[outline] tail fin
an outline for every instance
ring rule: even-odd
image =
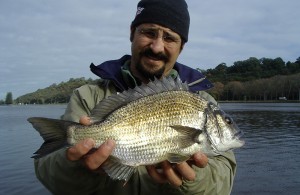
[[[26,119],[32,124],[32,125],[40,134],[43,139],[44,139],[44,143],[41,146],[34,154],[35,155],[31,158],[37,159],[42,157],[50,153],[67,146],[69,145],[67,142],[67,128],[72,125],[76,124],[78,124],[73,122],[55,119],[44,118],[40,117],[34,117]]]

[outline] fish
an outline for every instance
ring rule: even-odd
[[[104,170],[112,179],[128,181],[133,173],[136,171],[138,166],[154,165],[166,160],[172,163],[180,163],[189,159],[195,153],[200,151],[208,156],[222,155],[224,152],[244,146],[244,142],[241,138],[243,133],[238,127],[231,117],[227,114],[216,104],[208,100],[199,94],[191,92],[187,83],[181,81],[178,76],[176,80],[170,77],[164,77],[161,79],[157,79],[128,90],[112,95],[99,102],[91,112],[92,125],[85,126],[75,122],[57,119],[53,119],[40,117],[32,117],[27,119],[40,134],[44,141],[40,148],[35,152],[32,158],[37,159],[41,158],[53,152],[62,148],[74,145],[80,141],[87,138],[91,138],[95,140],[95,148],[97,148],[108,139],[115,140],[116,145],[108,160],[101,166]]]

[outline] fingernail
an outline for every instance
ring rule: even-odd
[[[194,155],[194,159],[201,160],[203,158],[203,154],[199,153],[195,153]]]
[[[94,123],[94,119],[90,118],[89,119],[89,123],[90,125]]]
[[[199,158],[203,159],[207,159],[207,156],[203,153],[200,154],[201,157]]]
[[[88,140],[87,138],[84,142],[84,146],[87,148],[92,148],[94,146],[94,142],[90,137]]]

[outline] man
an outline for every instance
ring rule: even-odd
[[[230,194],[236,167],[235,159],[232,152],[209,159],[203,154],[199,152],[192,156],[192,161],[177,164],[171,164],[166,161],[160,164],[160,170],[153,166],[141,166],[125,185],[123,181],[112,180],[101,169],[101,165],[108,157],[115,147],[115,142],[109,139],[96,150],[91,151],[95,143],[93,139],[86,139],[72,147],[60,150],[35,161],[36,176],[53,194],[123,194],[127,195],[144,194],[152,195],[157,194]],[[101,85],[85,85],[74,91],[65,113],[62,118],[88,125],[91,124],[88,117],[94,106],[104,98],[110,95],[147,82],[155,77],[170,76],[174,78],[179,77],[190,84],[190,91],[196,92],[210,88],[212,84],[199,72],[176,62],[178,57],[188,40],[189,20],[189,14],[185,0],[143,0],[138,3],[136,16],[131,25],[131,50],[132,56],[126,55],[119,59],[105,62],[98,66],[91,64],[91,71],[102,78]],[[201,93],[212,101],[215,100],[203,91]]]

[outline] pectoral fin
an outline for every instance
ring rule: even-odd
[[[178,132],[179,132],[181,137],[180,138],[180,143],[179,143],[181,148],[185,148],[190,146],[194,144],[199,142],[198,139],[199,135],[203,132],[202,130],[186,126],[176,125],[172,125],[174,126],[169,126],[174,129]]]

